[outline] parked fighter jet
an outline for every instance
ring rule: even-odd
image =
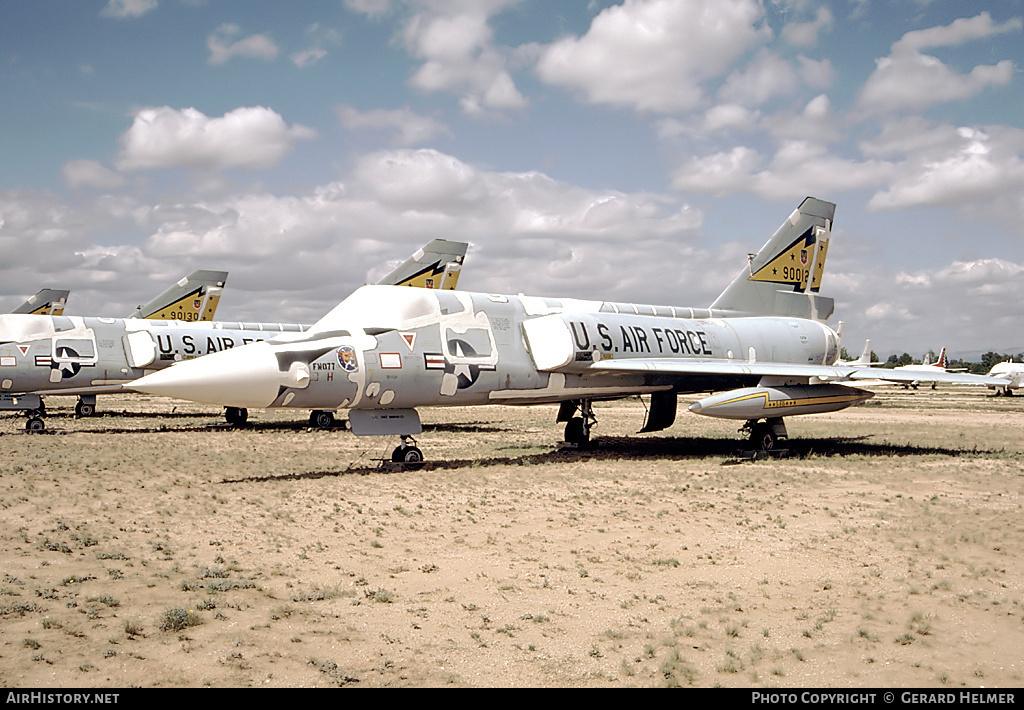
[[[62,315],[69,295],[70,291],[65,289],[50,289],[46,288],[40,290],[11,312],[18,314],[53,315]]]
[[[831,203],[807,197],[710,307],[700,309],[547,298],[362,286],[302,335],[254,343],[150,374],[130,385],[135,390],[196,401],[239,407],[319,408],[348,409],[351,429],[357,435],[398,435],[401,441],[391,458],[408,464],[423,461],[412,437],[421,432],[417,406],[560,403],[559,420],[566,422],[565,440],[585,445],[594,423],[592,401],[641,394],[651,396],[651,409],[642,431],[659,431],[674,423],[678,393],[721,392],[690,405],[692,413],[743,420],[758,447],[771,448],[785,432],[783,416],[840,410],[873,396],[871,392],[820,379],[875,377],[894,374],[860,366],[834,366],[839,351],[837,333],[822,322],[833,313],[832,299],[818,295],[834,210]],[[959,381],[988,384],[992,378],[948,374]]]
[[[158,320],[172,320],[191,323],[198,322],[212,322],[225,284],[228,273],[224,271],[196,270],[145,305],[137,307],[130,317]]]
[[[123,385],[171,364],[286,333],[300,334],[310,326],[300,324],[211,322],[200,320],[216,307],[227,272],[197,271],[136,312],[139,317],[113,318],[12,314],[0,315],[0,409],[28,411],[27,429],[37,431],[44,429],[42,394],[79,396],[76,412],[80,417],[94,414],[96,395],[126,391]],[[388,284],[404,284],[432,278],[431,287],[455,286],[467,247],[466,243],[434,240],[381,279]],[[315,410],[310,420],[321,426],[330,425],[332,407]],[[235,424],[245,420],[245,410],[229,409],[227,419]]]

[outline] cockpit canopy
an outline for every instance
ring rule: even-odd
[[[374,328],[387,329],[407,329],[416,327],[422,320],[436,318],[442,313],[436,292],[426,289],[391,286],[367,285],[358,289],[322,318],[308,330],[310,334],[331,331]]]

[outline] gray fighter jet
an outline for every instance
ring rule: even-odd
[[[757,448],[772,448],[785,433],[784,416],[836,411],[871,398],[872,392],[838,384],[834,380],[902,375],[858,366],[835,366],[840,351],[838,334],[823,322],[833,313],[833,300],[819,294],[835,205],[807,197],[708,309],[373,286],[361,287],[303,334],[289,334],[169,367],[131,384],[135,390],[201,402],[243,407],[347,409],[353,434],[399,436],[402,442],[391,455],[394,461],[417,465],[424,457],[412,438],[422,431],[417,407],[472,405],[560,403],[558,420],[565,422],[565,441],[586,445],[594,422],[593,401],[633,395],[650,395],[650,411],[642,431],[660,431],[675,422],[677,394],[715,392],[688,407],[697,414],[743,420]],[[947,373],[949,380],[986,385],[991,378]]]
[[[27,430],[43,431],[45,409],[41,395],[77,395],[76,415],[84,416],[95,414],[96,395],[126,391],[125,385],[151,372],[173,364],[285,333],[298,334],[309,328],[304,324],[216,322],[205,320],[217,307],[227,272],[196,271],[127,318],[10,314],[0,315],[0,410],[19,410],[28,412]],[[385,276],[380,283],[399,285],[418,285],[428,288],[455,288],[468,245],[464,243],[435,239]],[[329,427],[333,418],[331,408],[317,408],[311,416],[311,423]],[[245,409],[228,408],[228,422],[245,422]]]

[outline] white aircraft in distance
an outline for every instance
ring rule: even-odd
[[[1024,363],[1016,363],[1009,360],[1004,362],[998,363],[992,367],[986,376],[1004,379],[1003,383],[999,385],[989,385],[989,388],[995,390],[996,395],[1012,396],[1014,389],[1024,387]]]
[[[871,358],[871,340],[867,339],[861,354],[856,360],[837,360],[835,364],[840,365],[845,365],[850,366],[854,365],[866,367],[876,366],[880,363],[872,363]]]
[[[196,271],[127,318],[8,314],[0,315],[0,410],[18,410],[28,412],[27,430],[40,432],[45,428],[43,395],[78,395],[77,416],[93,416],[97,395],[128,391],[123,385],[174,363],[285,333],[300,333],[310,326],[298,324],[213,322],[204,319],[213,316],[228,272]],[[382,283],[451,289],[455,287],[467,249],[466,243],[435,239],[384,277]],[[315,426],[331,426],[333,411],[314,411],[309,419]],[[245,410],[228,410],[227,419],[234,424],[245,421]]]
[[[917,389],[920,384],[930,384],[932,389],[936,388],[937,383],[943,380],[938,380],[933,377],[935,374],[951,372],[946,365],[946,348],[942,347],[936,363],[930,363],[930,355],[926,355],[923,363],[906,365],[894,368],[895,371],[915,373],[919,375],[911,381],[898,383],[905,388]]]
[[[51,315],[62,316],[70,291],[65,289],[53,289],[43,288],[11,312],[17,314]]]
[[[593,401],[648,394],[651,404],[643,432],[664,430],[675,421],[678,394],[718,392],[689,405],[689,412],[744,421],[756,447],[770,449],[786,434],[784,416],[836,411],[864,401],[874,394],[821,378],[911,380],[915,374],[858,366],[836,366],[840,338],[823,321],[833,314],[833,300],[819,294],[835,204],[807,197],[708,309],[433,290],[362,286],[303,334],[283,336],[174,365],[129,384],[133,390],[200,402],[237,407],[347,409],[353,434],[399,436],[401,441],[391,460],[419,466],[424,457],[412,438],[423,430],[416,407],[499,404],[514,405],[560,403],[558,421],[566,422],[565,441],[586,445],[594,422]],[[942,380],[985,385],[999,381],[976,375],[940,372]]]

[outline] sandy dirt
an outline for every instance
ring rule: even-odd
[[[598,405],[594,447],[585,452],[559,450],[554,407],[425,410],[420,446],[432,463],[420,471],[386,471],[377,467],[396,442],[307,428],[304,412],[251,412],[249,426],[238,431],[222,425],[219,409],[141,396],[100,398],[97,418],[74,419],[71,398],[50,398],[46,434],[27,434],[15,415],[0,416],[0,560],[0,685],[8,687],[390,686],[699,687],[1021,687],[1024,673],[1024,517],[1024,397],[998,398],[964,387],[933,391],[885,390],[865,406],[832,415],[789,419],[788,457],[744,461],[735,423],[681,413],[670,431],[640,436],[644,405],[636,399]]]

